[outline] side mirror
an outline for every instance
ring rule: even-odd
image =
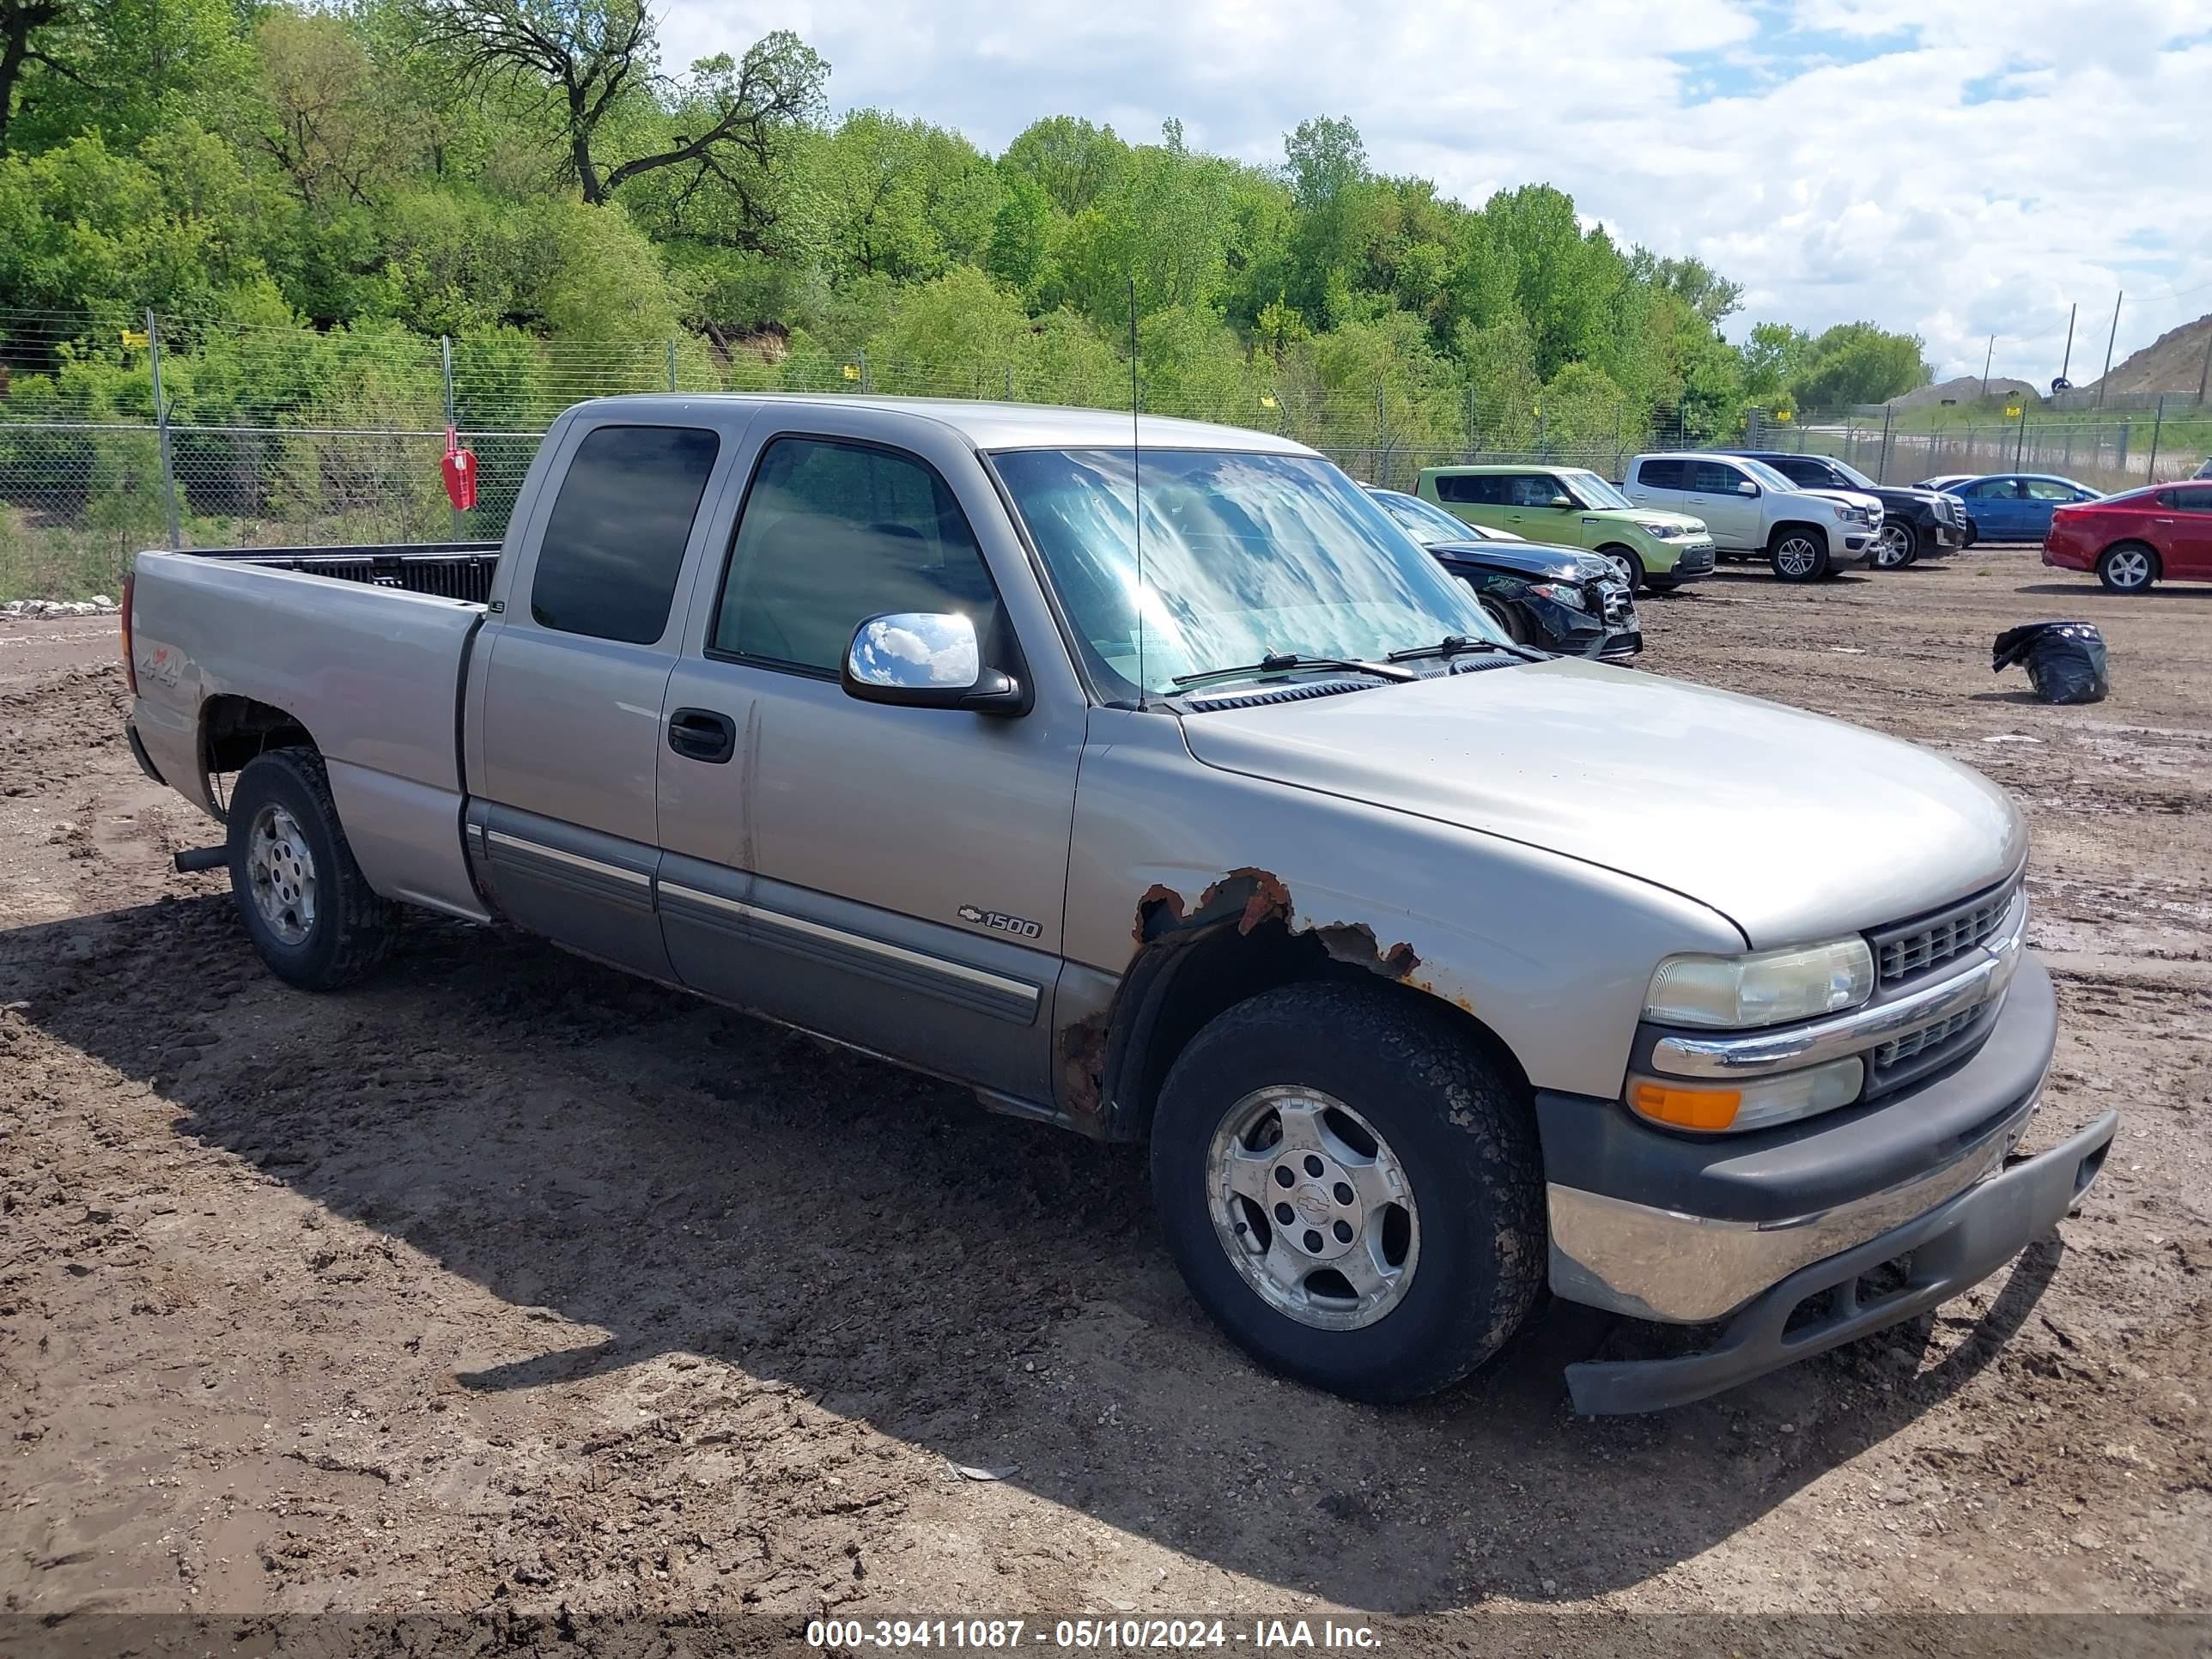
[[[1757,497],[1760,493],[1760,489],[1758,483],[1750,480],[1742,480],[1736,487],[1736,493],[1745,497]]]
[[[1547,504],[1551,508],[1562,510],[1573,508],[1576,504],[1572,497],[1565,494],[1555,494]]]
[[[1020,684],[1006,673],[984,667],[973,619],[957,613],[890,613],[866,619],[855,629],[840,678],[846,694],[860,701],[904,707],[967,710],[980,714],[1010,715],[1025,712],[1029,701]]]

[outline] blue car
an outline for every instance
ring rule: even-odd
[[[1945,491],[1965,501],[1979,542],[2041,542],[2048,530],[2053,512],[2057,507],[2100,499],[2102,493],[2057,475],[2016,474],[1985,475],[1948,484]]]

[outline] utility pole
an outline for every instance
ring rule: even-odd
[[[2162,426],[2165,397],[2161,394],[2158,400],[2154,419],[2154,432],[2146,475],[2146,483],[2155,483],[2155,467]]]
[[[2067,380],[2070,362],[2070,349],[2078,313],[2078,302],[2075,302],[2069,308],[2069,319],[2063,359],[2062,362],[2061,380]]]
[[[1993,357],[1995,335],[1991,334],[1985,356],[1984,374],[1982,377],[1979,397],[1984,399],[1987,398],[1990,368]]]
[[[2208,327],[2203,362],[2200,369],[2200,381],[2197,395],[2197,404],[2201,409],[2206,402],[2209,384],[2212,384],[2212,327]]]
[[[2098,404],[2101,408],[2105,402],[2117,331],[2117,325],[2124,290],[2117,294],[2111,331],[2108,335],[2108,347],[2103,375],[2100,378]]]

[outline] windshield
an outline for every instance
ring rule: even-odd
[[[1863,489],[1872,489],[1879,487],[1864,474],[1846,462],[1832,458],[1828,458],[1830,465],[1845,478],[1852,487]]]
[[[1796,492],[1802,488],[1764,462],[1747,458],[1732,458],[1765,488],[1787,492]]]
[[[1392,491],[1370,492],[1373,498],[1396,520],[1424,544],[1446,541],[1479,539],[1478,533],[1445,511],[1419,498]]]
[[[1587,508],[1632,509],[1634,505],[1626,495],[1598,474],[1587,470],[1571,470],[1559,475]]]
[[[1449,635],[1504,642],[1504,635],[1474,598],[1332,464],[1313,457],[1146,448],[1141,455],[1143,584],[1137,578],[1129,450],[1011,451],[993,458],[1095,672],[1117,700],[1140,686],[1153,695],[1175,695],[1175,677],[1249,664],[1283,653],[1371,660],[1395,651],[1433,645]]]

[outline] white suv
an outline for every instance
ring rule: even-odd
[[[1802,489],[1762,461],[1696,453],[1640,454],[1630,462],[1623,490],[1638,505],[1693,515],[1705,521],[1720,554],[1765,556],[1778,576],[1794,582],[1816,580],[1840,565],[1873,564],[1884,511],[1877,498],[1856,491]]]

